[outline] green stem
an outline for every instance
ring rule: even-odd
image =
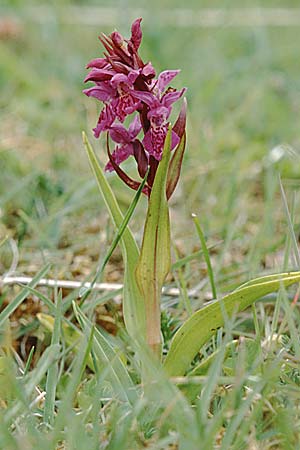
[[[145,303],[146,323],[146,341],[155,356],[160,358],[161,354],[161,323],[160,300],[162,287],[165,279],[170,269],[171,258],[170,255],[170,225],[168,205],[166,195],[166,185],[167,173],[170,156],[171,130],[170,128],[166,138],[162,159],[159,164],[155,177],[149,201],[140,255],[136,271],[136,280]]]

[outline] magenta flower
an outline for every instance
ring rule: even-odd
[[[115,116],[112,109],[110,105],[106,105],[101,112],[98,121],[97,126],[93,129],[95,137],[98,138],[101,132],[109,129],[113,123],[115,119]]]
[[[132,71],[127,74],[129,75],[121,74],[115,74],[111,80],[111,86],[116,89],[117,94],[115,99],[112,102],[112,107],[118,119],[123,122],[126,116],[131,114],[139,108],[140,102],[137,98],[132,95],[134,91],[134,83],[139,74],[139,71]]]
[[[93,130],[96,138],[103,132],[107,131],[111,140],[117,144],[111,154],[109,147],[109,138],[107,142],[107,149],[109,161],[104,169],[111,171],[115,171],[122,180],[133,189],[137,189],[141,183],[132,179],[119,167],[130,155],[135,158],[139,175],[143,178],[149,168],[149,173],[144,191],[149,197],[159,162],[161,160],[166,136],[169,125],[168,121],[172,111],[172,105],[183,96],[185,89],[177,90],[168,86],[180,70],[165,70],[155,79],[155,70],[150,62],[144,63],[139,54],[139,48],[142,40],[141,19],[133,21],[130,39],[125,39],[119,32],[115,31],[108,36],[102,33],[100,40],[106,50],[103,57],[94,59],[88,63],[87,68],[91,69],[84,82],[94,82],[94,86],[82,91],[89,97],[93,97],[104,104],[99,117],[97,125]],[[171,149],[176,153],[179,147],[180,156],[178,170],[172,166],[173,180],[166,189],[168,198],[174,190],[178,180],[184,147],[178,143],[185,142],[185,119],[186,109],[184,105],[172,130],[171,143]],[[128,128],[122,125],[127,117],[135,114]],[[139,140],[137,136],[142,130],[143,134]]]
[[[114,73],[105,69],[93,69],[84,81],[94,81],[97,85],[83,91],[87,96],[90,96],[95,98],[110,105],[115,115],[122,123],[127,116],[137,110],[140,103],[139,100],[132,96],[134,89],[134,83],[139,75],[140,71],[136,70],[132,70],[126,75],[122,73]]]
[[[111,139],[115,142],[122,145],[117,145],[115,149],[112,154],[112,158],[118,166],[130,156],[134,155],[134,151],[136,144],[136,138],[140,131],[142,127],[140,121],[139,116],[136,116],[131,124],[127,130],[123,125],[119,124],[115,124],[110,127],[109,132]],[[104,170],[113,171],[114,169],[112,163],[108,162]]]
[[[172,88],[164,93],[162,92],[169,83],[179,72],[177,69],[172,71],[165,71],[160,74],[152,92],[136,91],[135,90],[134,95],[148,106],[147,117],[150,123],[150,127],[146,132],[143,141],[144,146],[148,153],[153,156],[157,161],[161,160],[164,143],[168,127],[167,119],[169,118],[171,111],[171,105],[181,97],[185,91],[184,87],[181,91],[177,91]],[[177,134],[172,130],[171,150],[176,147],[180,140]]]

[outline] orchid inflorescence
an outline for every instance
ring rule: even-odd
[[[99,38],[105,48],[104,57],[94,59],[88,63],[87,68],[91,69],[84,82],[93,81],[95,85],[83,91],[87,96],[96,98],[104,103],[96,126],[93,130],[96,138],[103,132],[107,132],[107,149],[109,160],[105,168],[108,171],[115,171],[118,175],[127,185],[136,190],[140,186],[140,182],[134,180],[120,168],[120,164],[131,156],[135,158],[140,177],[144,179],[148,170],[147,182],[143,191],[149,198],[158,165],[162,157],[165,140],[169,125],[168,120],[172,111],[172,105],[183,96],[186,89],[177,90],[171,87],[167,87],[180,70],[167,70],[160,73],[157,78],[155,70],[150,62],[145,64],[138,53],[142,38],[141,23],[141,18],[134,20],[131,29],[131,36],[129,40],[124,39],[120,32],[115,31],[108,36],[102,34]],[[183,139],[185,143],[186,103],[184,102],[177,120],[171,131],[171,150],[177,151]],[[173,178],[167,187],[167,198],[174,192],[179,175],[182,159],[182,155],[178,159],[175,170],[173,166]],[[108,136],[116,143],[114,151],[110,152]],[[123,124],[126,118],[133,115],[132,121],[127,129]],[[138,138],[142,132],[143,136]]]

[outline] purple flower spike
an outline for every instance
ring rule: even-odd
[[[120,165],[131,156],[136,160],[139,177],[144,178],[148,170],[147,182],[143,191],[149,198],[159,163],[161,159],[173,105],[177,101],[184,95],[185,88],[178,90],[168,86],[178,74],[180,70],[165,70],[156,77],[156,72],[150,61],[145,64],[139,54],[139,49],[142,41],[141,18],[137,18],[132,24],[130,39],[125,39],[117,30],[107,36],[103,33],[99,38],[105,49],[104,56],[90,61],[86,67],[91,70],[84,81],[95,85],[83,91],[88,97],[92,97],[104,104],[99,117],[97,125],[93,130],[96,138],[103,132],[108,131],[107,151],[109,160],[105,168],[108,171],[114,171],[130,188],[137,189],[141,183],[132,179],[121,169]],[[168,173],[167,194],[168,199],[172,194],[178,181],[185,145],[185,122],[186,108],[185,103],[171,133],[171,150],[174,150]],[[127,117],[134,115],[128,129],[123,125]],[[116,144],[112,155],[109,149],[109,138]],[[142,137],[137,137],[142,130]]]

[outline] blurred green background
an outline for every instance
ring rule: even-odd
[[[86,62],[102,54],[102,49],[97,37],[102,32],[108,33],[116,28],[128,37],[132,20],[141,15],[144,37],[141,52],[144,60],[151,60],[157,71],[180,68],[175,85],[188,87],[188,144],[180,183],[171,203],[173,240],[182,256],[200,248],[189,216],[193,211],[199,215],[209,244],[218,244],[213,255],[217,275],[228,281],[262,272],[262,268],[273,270],[281,267],[281,256],[287,230],[278,184],[278,172],[283,178],[288,197],[295,190],[295,229],[298,230],[297,207],[300,167],[299,155],[300,145],[299,115],[300,109],[300,10],[298,1],[242,1],[213,1],[173,0],[157,1],[76,1],[42,2],[30,0],[2,0],[0,9],[0,239],[10,237],[0,249],[0,271],[8,270],[14,258],[18,264],[18,273],[33,274],[45,260],[53,263],[53,275],[77,279],[88,274],[114,234],[98,194],[81,141],[81,130],[87,131],[104,166],[106,158],[102,140],[96,142],[91,131],[97,120],[100,105],[82,94]],[[133,193],[119,182],[114,175],[108,175],[123,208],[128,206]],[[141,225],[146,204],[144,200],[138,207],[132,226],[138,238],[141,234]],[[117,253],[108,271],[107,280],[120,282],[119,257]],[[197,279],[202,267],[198,265],[194,274]],[[17,244],[18,254],[12,250],[12,241]],[[128,162],[128,171],[134,164]]]

